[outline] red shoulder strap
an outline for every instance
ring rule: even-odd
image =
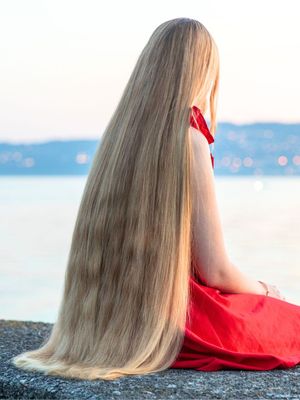
[[[192,126],[201,132],[206,138],[209,144],[213,143],[214,142],[214,138],[210,132],[205,120],[202,114],[200,109],[197,106],[193,105],[192,107],[192,111],[190,117],[190,122],[191,126]],[[212,163],[212,167],[214,168],[214,158],[211,152],[210,155]]]
[[[190,117],[190,123],[193,127],[197,129],[202,133],[203,133],[206,138],[207,139],[209,144],[213,143],[214,142],[214,138],[210,132],[205,120],[200,110],[197,106],[193,105],[192,107],[192,111]]]

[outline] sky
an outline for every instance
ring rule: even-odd
[[[300,122],[300,0],[253,0],[249,1],[233,0],[138,1],[134,0],[106,2],[99,0],[0,0],[0,141],[19,142],[45,141],[51,139],[100,139],[103,132],[118,102],[139,55],[155,28],[166,20],[181,17],[198,19],[210,32],[216,41],[220,55],[220,87],[217,117],[219,122],[247,123],[258,122]]]

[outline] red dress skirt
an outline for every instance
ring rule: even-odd
[[[259,294],[243,293],[223,293],[218,289],[209,287],[197,276],[190,276],[191,297],[189,304],[189,318],[186,323],[184,341],[180,352],[170,368],[188,368],[205,371],[212,371],[226,369],[267,370],[278,368],[288,368],[300,363],[300,306],[287,301]],[[190,123],[206,136],[210,144],[214,141],[208,129],[199,109],[194,105]]]

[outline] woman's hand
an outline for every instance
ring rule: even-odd
[[[267,287],[269,291],[268,296],[284,300],[286,300],[284,296],[280,293],[279,289],[274,285],[266,283]]]

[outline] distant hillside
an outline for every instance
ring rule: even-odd
[[[300,175],[300,124],[261,123],[238,125],[227,123],[219,123],[215,137],[213,152],[215,159],[215,175]],[[0,143],[0,175],[87,175],[97,146],[101,144],[101,140],[56,140],[43,143],[20,144]]]

